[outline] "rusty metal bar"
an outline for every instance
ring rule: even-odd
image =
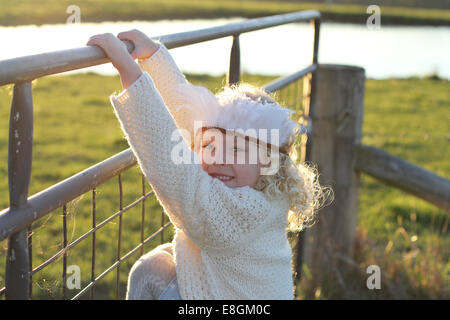
[[[320,30],[321,20],[319,19],[313,19],[312,22],[314,29],[314,33],[313,52],[313,59],[312,63],[314,64],[318,64],[319,46]]]
[[[314,29],[313,59],[312,64],[316,67],[312,73],[309,79],[310,83],[309,84],[309,92],[307,92],[308,97],[307,98],[307,105],[305,105],[305,110],[306,114],[304,115],[312,119],[314,116],[314,109],[316,101],[317,81],[316,71],[318,64],[319,41],[320,31],[320,20],[314,20],[312,22]],[[310,134],[307,139],[306,148],[305,161],[311,161],[311,154],[313,140],[312,142],[312,134]]]
[[[101,274],[92,281],[75,296],[71,299],[76,300],[80,298],[80,297],[86,293],[86,291],[90,289],[97,282],[105,276],[110,272],[117,268],[120,264],[131,256],[142,247],[150,241],[152,240],[165,229],[171,224],[171,222],[167,222],[164,226],[159,229],[153,234],[146,239],[145,239],[143,243],[141,243],[118,260]]]
[[[122,234],[122,214],[120,214],[119,217],[118,237],[117,254],[117,261],[121,260],[120,259],[121,244]],[[121,174],[118,175],[119,193],[119,209],[122,213],[123,207],[123,194],[122,183]],[[117,265],[116,286],[116,299],[119,299],[120,295],[120,264]]]
[[[29,206],[27,199],[31,173],[32,161],[33,127],[33,112],[32,91],[31,82],[15,83],[13,94],[10,117],[8,160],[9,193],[10,203],[10,215],[14,216],[19,212]],[[30,275],[29,270],[30,262],[27,235],[27,229],[23,228],[22,230],[10,236],[8,242],[8,249],[7,253],[5,285],[6,289],[6,299],[29,299],[30,293]]]
[[[142,202],[141,219],[141,243],[145,242],[144,241],[144,233],[145,215],[145,197]],[[145,184],[146,180],[145,175],[141,173],[142,189],[142,195],[145,195],[146,191],[146,187]],[[143,254],[144,247],[142,246],[140,250],[140,255],[144,255]]]
[[[67,251],[65,251],[63,255],[63,267],[62,278],[62,282],[63,300],[66,300],[66,289],[67,269]],[[67,207],[65,203],[63,206],[63,248],[67,248]]]
[[[227,25],[203,29],[201,30],[191,31],[155,37],[165,44],[170,49],[221,38],[263,29],[295,22],[308,21],[321,18],[320,12],[315,10],[305,10],[307,11],[302,11],[254,19],[250,19],[242,22],[232,23]]]
[[[27,230],[28,245],[29,261],[29,274],[30,272],[29,281],[29,298],[31,301],[32,297],[32,277],[31,273],[32,269],[32,225],[30,225]]]
[[[96,246],[96,231],[95,233],[96,225],[96,190],[95,187],[92,191],[92,229],[94,230],[92,233],[92,249],[91,270],[91,281],[95,279],[95,268]],[[92,286],[90,293],[90,297],[92,301],[94,299],[95,291],[95,286]]]
[[[28,206],[14,209],[9,208],[5,209],[0,212],[0,242],[14,233],[27,227],[33,222],[44,216],[48,213],[58,208],[64,203],[69,202],[96,187],[102,183],[133,166],[137,163],[137,162],[130,148],[119,153],[50,187],[28,198]]]
[[[233,36],[233,41],[231,51],[229,69],[227,82],[229,86],[230,85],[236,84],[240,81],[241,69],[240,48],[239,38],[239,34]]]
[[[27,239],[26,240],[27,230],[25,229],[20,231],[9,238],[8,245],[6,269],[5,285],[6,291],[6,300],[24,300],[29,299],[29,259]]]
[[[0,61],[0,86],[11,83],[22,81],[30,80],[48,75],[79,69],[111,62],[100,48],[92,46],[86,46],[79,48],[52,52],[9,59]],[[303,11],[248,20],[221,26],[192,31],[154,37],[152,39],[157,39],[164,43],[166,47],[170,49],[221,38],[295,22],[308,21],[312,19],[320,19],[321,16],[319,12],[314,10]],[[134,49],[134,45],[128,41],[124,41],[129,53]]]
[[[317,96],[316,98],[318,81],[317,80],[317,67],[311,74],[310,82],[311,81],[310,87],[309,98],[308,112],[309,111],[308,117],[313,118],[314,116],[314,112]],[[313,59],[312,64],[316,66],[320,65],[319,64],[318,59],[319,48],[320,24],[321,24],[320,20],[313,20],[312,22],[314,29]],[[310,151],[312,147],[312,134],[308,139],[306,150],[307,150],[306,161],[310,161]]]
[[[273,93],[274,92],[282,89],[292,83],[292,82],[297,80],[301,78],[310,73],[314,73],[317,69],[317,65],[313,64],[299,71],[287,76],[281,77],[269,83],[262,87],[262,89],[269,93]]]
[[[0,86],[7,84],[24,81],[28,81],[45,76],[102,64],[110,62],[110,61],[99,47],[86,46],[80,48],[63,50],[14,58],[0,61]],[[134,49],[134,45],[128,41],[124,41],[130,53]]]

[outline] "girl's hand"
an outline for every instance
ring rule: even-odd
[[[110,59],[115,68],[119,71],[122,83],[122,87],[126,89],[137,80],[142,73],[139,67],[131,56],[128,52],[126,45],[119,39],[110,33],[105,33],[92,36],[85,45],[94,45],[100,47]]]
[[[154,54],[159,48],[159,44],[155,43],[152,39],[139,30],[134,29],[132,30],[119,33],[117,37],[121,40],[126,40],[131,41],[134,45],[134,49],[131,55],[133,59],[144,59],[148,58]]]
[[[92,46],[94,45],[100,47],[110,59],[113,65],[119,72],[125,68],[130,65],[130,61],[134,62],[129,54],[127,49],[124,43],[114,35],[110,33],[104,33],[91,36],[86,44]]]

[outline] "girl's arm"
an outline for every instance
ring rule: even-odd
[[[117,41],[117,39],[112,33],[108,33],[91,36],[86,45],[94,45],[100,47],[111,60],[112,64],[119,72],[121,80],[122,86],[125,90],[143,73],[135,63],[133,59],[128,52],[125,45],[121,41]]]
[[[141,169],[151,185],[158,199],[174,225],[183,231],[199,248],[229,248],[238,246],[252,235],[255,230],[272,221],[274,217],[269,215],[273,210],[273,202],[269,202],[261,192],[248,187],[230,188],[217,179],[213,179],[202,169],[196,154],[191,151],[182,139],[171,139],[177,128],[160,95],[148,73],[144,71],[130,86],[117,95],[111,95],[110,100],[122,128]],[[114,65],[120,65],[121,79],[131,78],[134,61],[125,59],[121,61],[112,61]],[[117,45],[109,44],[103,48],[111,59],[124,56],[114,51],[126,50]],[[193,163],[179,163],[178,159],[180,148]],[[105,40],[96,42],[104,45]],[[111,42],[116,41],[108,37]]]
[[[184,75],[179,69],[166,47],[161,43],[154,41],[141,31],[135,29],[128,31],[119,33],[117,37],[122,40],[128,40],[133,42],[135,48],[131,54],[132,57],[138,59],[138,64],[142,71],[147,72],[151,77],[155,85],[171,114],[175,114],[174,110],[180,105],[184,104],[183,96],[178,93],[177,86],[186,84],[188,83]]]
[[[166,47],[161,43],[154,41],[141,31],[135,29],[128,31],[122,32],[118,34],[118,39],[131,41],[134,45],[134,49],[131,53],[132,58],[137,58],[141,70],[148,73],[151,77],[155,86],[162,98],[167,108],[174,119],[178,128],[185,129],[184,133],[190,133],[183,136],[188,144],[192,144],[194,131],[193,126],[193,112],[187,108],[180,107],[190,103],[194,86],[190,85],[183,74],[179,69]],[[214,94],[210,93],[211,97]]]

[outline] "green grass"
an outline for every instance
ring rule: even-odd
[[[353,262],[358,270],[359,277],[352,275],[345,277],[345,289],[337,287],[315,292],[315,298],[449,298],[450,236],[448,229],[449,214],[421,200],[384,185],[363,174],[361,182],[357,251]],[[47,187],[121,151],[128,147],[107,98],[113,91],[120,91],[119,77],[109,77],[92,74],[80,74],[65,77],[45,77],[33,82],[33,98],[35,119],[32,175],[29,195],[33,194]],[[400,80],[367,80],[363,132],[363,143],[379,147],[445,177],[450,178],[450,150],[449,81],[413,78]],[[62,247],[62,212],[60,208],[33,224],[33,267],[38,265]],[[0,180],[0,208],[8,207],[7,154],[8,125],[12,86],[0,87],[0,142],[1,172],[4,179]],[[48,299],[60,298],[61,293],[62,258],[45,268],[33,278],[33,298]],[[91,228],[91,192],[68,204],[68,239],[72,241]],[[96,260],[96,276],[115,262],[117,247],[118,219],[97,233]],[[97,187],[96,206],[97,224],[119,209],[117,177]],[[123,214],[122,255],[132,249],[140,240],[141,205]],[[91,236],[68,253],[68,265],[80,265],[83,287],[89,283],[91,266]],[[123,174],[124,205],[131,203],[141,194],[140,170],[136,167]],[[146,202],[145,235],[149,236],[158,229],[161,223],[161,209],[153,196]],[[379,264],[383,271],[383,291],[370,293],[365,287],[365,268],[371,264]],[[97,283],[96,298],[115,298],[116,270]],[[193,83],[202,84],[215,91],[224,84],[224,77],[187,76]],[[126,289],[127,274],[139,254],[135,254],[131,259],[123,263],[120,273],[120,289],[122,298]],[[0,257],[0,288],[4,285],[4,267],[7,242],[2,241]],[[267,83],[274,78],[245,75],[243,80],[259,85]],[[287,104],[292,104],[293,88],[283,91],[279,98]],[[173,227],[164,233],[164,242],[172,241]],[[146,252],[160,242],[159,236],[145,247]],[[308,297],[299,287],[299,297]],[[68,298],[78,291],[69,289]]]
[[[127,21],[138,20],[185,19],[202,18],[207,19],[229,17],[244,17],[251,18],[312,9],[319,10],[322,14],[325,21],[347,22],[364,24],[369,16],[366,12],[367,5],[340,4],[327,5],[323,3],[299,2],[284,1],[232,0],[221,1],[213,0],[190,1],[186,0],[132,0],[128,1],[112,0],[102,0],[94,1],[80,0],[75,4],[81,8],[81,22]],[[0,13],[0,25],[11,26],[16,25],[65,23],[69,16],[66,12],[67,7],[74,2],[70,0],[55,1],[47,0],[0,0],[2,9]],[[401,7],[382,6],[381,16],[382,24],[423,25],[450,25],[450,10]]]
[[[369,263],[378,264],[393,281],[388,297],[397,298],[450,298],[450,235],[448,227],[450,214],[420,199],[393,188],[384,186],[368,176],[363,175],[359,212],[360,244],[361,256]],[[435,80],[431,77],[421,81],[416,79],[372,81],[367,82],[362,143],[378,147],[446,178],[450,180],[450,115],[448,111],[450,104],[449,90],[450,85],[448,81]]]

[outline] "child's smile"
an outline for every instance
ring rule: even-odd
[[[210,176],[219,180],[229,187],[233,188],[238,187],[247,186],[254,187],[260,175],[260,164],[249,161],[249,154],[251,150],[249,141],[243,138],[235,136],[227,141],[225,134],[218,130],[208,130],[203,133],[201,148],[196,152],[199,156],[203,170],[209,174]]]
[[[227,175],[215,173],[209,173],[209,175],[222,181],[222,182],[229,181],[230,181],[235,178],[234,177]]]

